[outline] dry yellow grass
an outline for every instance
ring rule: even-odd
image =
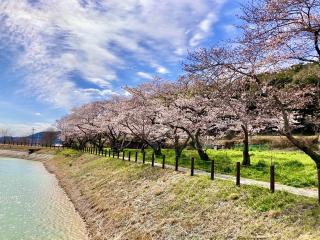
[[[148,166],[69,151],[62,151],[46,165],[59,177],[61,183],[70,195],[76,206],[87,222],[93,239],[235,239],[320,239],[320,210],[315,200],[299,197],[284,193],[269,194],[267,190],[256,187],[248,186],[235,187],[233,183],[222,181],[212,181],[205,177],[191,177],[181,173],[176,173],[170,170],[154,169]]]

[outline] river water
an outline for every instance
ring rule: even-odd
[[[78,213],[75,210],[73,205],[59,185],[54,175],[48,173],[44,167],[40,162],[0,157],[0,240],[87,240],[85,225]]]

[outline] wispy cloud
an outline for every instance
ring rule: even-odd
[[[114,81],[119,81],[119,72],[128,70],[129,66],[137,63],[149,69],[153,69],[155,73],[147,73],[142,69],[135,70],[140,77],[147,78],[155,74],[164,74],[169,73],[170,65],[177,64],[188,48],[197,46],[212,33],[212,28],[219,17],[219,12],[225,0],[181,0],[177,1],[165,0],[161,1],[145,0],[106,0],[102,1],[90,0],[42,0],[36,1],[20,0],[1,0],[0,5],[0,25],[1,43],[3,47],[15,45],[17,50],[15,56],[18,60],[15,67],[22,70],[26,73],[23,79],[25,87],[23,91],[38,97],[42,101],[47,101],[59,107],[69,108],[76,104],[89,101],[97,97],[104,97],[111,94],[116,94],[116,90],[112,87]],[[78,84],[76,80],[69,74],[75,71],[79,72],[85,81],[96,86],[96,88],[86,88]]]
[[[147,79],[152,79],[153,78],[151,74],[144,72],[137,72],[136,75],[142,78]]]

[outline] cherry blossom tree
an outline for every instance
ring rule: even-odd
[[[175,89],[175,93],[169,90],[168,94],[161,97],[166,97],[165,106],[162,117],[162,123],[171,127],[172,128],[176,128],[184,131],[191,140],[191,144],[198,153],[201,159],[206,161],[210,159],[204,149],[203,142],[203,138],[209,134],[214,130],[217,129],[216,134],[220,133],[221,128],[217,113],[220,108],[218,102],[213,103],[206,95],[206,91],[203,91],[199,82],[190,75],[187,75],[180,78],[178,82],[171,89]]]
[[[210,98],[214,103],[218,98],[221,103],[222,115],[220,116],[227,125],[229,129],[232,129],[237,132],[242,131],[244,136],[243,141],[243,165],[250,165],[249,144],[249,136],[266,126],[261,117],[258,117],[255,103],[257,95],[256,90],[260,81],[258,74],[262,67],[265,67],[265,62],[261,58],[258,51],[250,50],[245,45],[234,47],[231,45],[228,47],[215,47],[208,49],[201,49],[194,52],[189,55],[188,60],[184,67],[186,71],[196,76],[204,82],[209,91]]]
[[[125,99],[117,97],[114,97],[109,100],[103,102],[102,106],[102,112],[97,118],[95,123],[97,128],[102,134],[105,140],[109,145],[112,150],[116,152],[122,150],[130,144],[132,139],[130,136],[130,132],[124,127],[119,123],[119,117],[122,114],[121,103]]]
[[[242,15],[244,34],[243,43],[251,43],[251,49],[259,50],[265,53],[265,58],[274,64],[280,69],[297,62],[312,62],[316,64],[320,64],[320,49],[319,44],[320,22],[320,1],[316,0],[262,0],[251,2],[243,7],[243,15]],[[272,87],[267,83],[263,83],[265,86],[260,87],[265,90],[260,96],[266,96],[264,99],[264,105],[270,108],[269,113],[278,116],[277,127],[280,133],[287,137],[294,145],[304,152],[316,163],[318,175],[319,203],[320,201],[320,154],[313,150],[312,148],[293,136],[292,131],[294,127],[292,124],[292,120],[297,108],[301,107],[310,100],[310,95],[319,95],[319,89],[313,86],[307,86],[303,85],[297,86],[287,86],[284,88],[278,88]],[[314,117],[319,120],[319,115]],[[266,102],[266,97],[270,100]]]
[[[119,117],[119,124],[128,129],[132,136],[137,139],[145,146],[151,147],[156,155],[161,155],[161,145],[164,143],[169,130],[166,125],[160,124],[159,120],[160,112],[159,103],[153,96],[153,89],[152,84],[145,83],[135,88],[126,87],[126,90],[132,95],[127,100],[123,101],[118,105],[121,110],[121,114]]]

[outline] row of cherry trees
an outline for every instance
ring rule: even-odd
[[[319,44],[320,22],[320,0],[262,0],[252,1],[243,7],[241,18],[241,37],[206,49],[198,49],[190,54],[184,65],[185,74],[176,81],[172,82],[157,78],[149,82],[133,88],[126,87],[130,97],[115,97],[105,101],[90,103],[75,109],[67,116],[58,122],[63,141],[70,144],[76,144],[81,148],[89,142],[100,148],[107,144],[114,150],[122,149],[132,141],[139,142],[142,148],[151,147],[157,155],[161,153],[161,147],[164,142],[171,143],[178,157],[189,142],[197,151],[202,160],[209,160],[204,148],[207,137],[213,140],[225,136],[230,130],[244,136],[243,165],[249,165],[250,161],[248,144],[250,134],[271,129],[286,137],[298,148],[307,154],[316,164],[320,181],[320,153],[293,136],[292,132],[296,126],[296,120],[300,110],[312,105],[316,107],[309,117],[314,126],[319,127],[319,82],[274,84],[270,73],[298,64],[311,63],[320,68],[320,48]]]

